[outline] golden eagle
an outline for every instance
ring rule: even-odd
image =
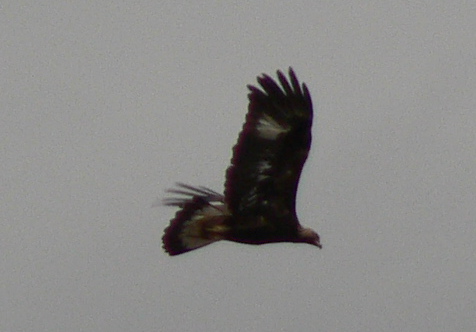
[[[296,194],[301,171],[307,158],[311,143],[311,130],[313,114],[311,97],[305,84],[300,84],[293,70],[289,67],[289,81],[281,71],[276,72],[280,85],[269,76],[264,74],[256,79],[263,90],[249,84],[249,105],[245,123],[237,143],[233,149],[231,164],[226,173],[225,191],[223,195],[205,187],[194,187],[178,182],[178,188],[167,191],[182,197],[165,199],[163,204],[181,208],[165,230],[163,238],[163,248],[171,255],[178,255],[204,246],[220,240],[226,240],[249,244],[261,244],[279,242],[297,242],[308,243],[321,248],[319,235],[311,229],[302,227],[298,220],[295,209]]]

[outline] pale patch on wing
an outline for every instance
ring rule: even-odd
[[[263,173],[271,169],[272,166],[268,160],[263,160],[259,162],[258,167],[260,173]]]
[[[256,170],[252,175],[256,180],[256,186],[251,189],[245,194],[241,198],[239,209],[245,209],[259,204],[263,205],[267,205],[269,202],[263,199],[262,195],[259,195],[259,187],[263,182],[267,181],[272,178],[270,172],[273,166],[269,160],[260,160],[256,166]]]
[[[244,205],[252,205],[256,203],[257,201],[257,188],[253,188],[253,189],[246,197],[246,204]]]
[[[269,178],[270,176],[268,173],[269,169],[270,171],[272,167],[269,161],[265,160],[263,160],[259,162],[257,169],[258,169],[258,173],[257,178],[258,182],[264,181],[265,180]]]
[[[277,138],[280,134],[288,132],[289,128],[284,127],[278,123],[271,117],[268,115],[264,114],[258,121],[256,128],[259,136],[265,139],[269,140],[273,140]]]
[[[260,174],[257,176],[257,180],[260,182],[265,180],[269,178],[269,175],[264,174]]]
[[[258,199],[257,192],[257,188],[255,187],[248,193],[242,197],[239,208],[242,210],[254,205],[257,203],[257,197]]]

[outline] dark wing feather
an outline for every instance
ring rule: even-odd
[[[237,143],[234,148],[231,164],[227,171],[225,189],[225,200],[231,213],[243,215],[265,215],[276,214],[276,221],[281,216],[292,214],[294,223],[298,223],[295,217],[295,201],[297,188],[302,168],[309,152],[311,141],[311,130],[313,113],[310,95],[305,84],[300,85],[293,71],[290,67],[289,72],[290,81],[278,70],[279,85],[267,74],[257,78],[262,90],[249,85],[249,108],[244,126]]]

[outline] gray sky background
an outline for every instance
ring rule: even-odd
[[[476,37],[476,3],[469,1],[331,1],[197,1],[200,5],[180,1],[5,1],[0,5],[1,133],[0,331],[476,331]],[[257,75],[291,67],[310,89],[315,105],[314,143],[300,183],[297,211],[303,224],[320,232],[324,250],[307,245],[277,244],[256,247],[223,242],[171,259],[161,249],[161,235],[176,211],[169,207],[150,208],[176,180],[221,190],[231,153],[244,120],[247,105],[246,84],[254,83]]]

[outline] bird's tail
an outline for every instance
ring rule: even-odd
[[[212,204],[210,198],[196,193],[191,198],[180,200],[165,200],[166,205],[173,205],[181,207],[174,219],[171,220],[169,227],[166,228],[163,238],[163,248],[171,255],[176,255],[190,251],[220,240],[224,239],[228,229],[225,222],[229,214],[224,204]],[[172,190],[170,192],[184,194],[184,191]]]

